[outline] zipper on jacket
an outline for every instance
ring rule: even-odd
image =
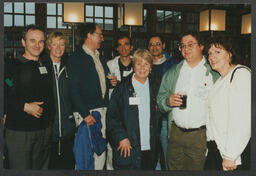
[[[61,143],[60,138],[62,137],[61,124],[61,116],[60,101],[59,91],[58,78],[59,76],[62,71],[58,74],[57,70],[57,66],[55,64],[54,68],[55,76],[56,88],[57,98],[58,112],[58,116],[59,120],[58,118],[59,124],[59,142],[58,149],[58,153],[59,157],[61,154],[61,150],[60,152],[61,147]]]

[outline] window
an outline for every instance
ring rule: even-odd
[[[18,2],[13,3],[9,2],[4,2],[4,27],[23,27],[30,24],[35,24],[35,3],[31,2],[30,3]]]
[[[107,30],[112,31],[113,29],[113,23],[114,19],[113,8],[114,10],[113,6],[94,5],[90,5],[86,4],[85,7],[85,22],[94,22],[98,24],[101,28],[103,30]]]
[[[63,4],[61,3],[47,3],[47,28],[65,29],[69,28],[67,24],[63,24],[62,19],[63,16],[62,13]]]
[[[174,11],[168,10],[157,10],[157,17],[156,32],[161,33],[179,33],[181,30],[181,12]]]
[[[186,13],[186,26],[185,31],[198,31],[199,29],[199,13]]]

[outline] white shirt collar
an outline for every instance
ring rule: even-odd
[[[99,57],[99,54],[98,50],[95,50],[95,55],[94,52],[90,49],[89,49],[84,43],[82,47],[83,49],[88,55],[93,56]]]
[[[157,60],[157,61],[152,64],[156,65],[159,65],[165,62],[166,60],[166,58],[164,54],[163,55],[163,56]]]

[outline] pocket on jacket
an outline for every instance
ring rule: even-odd
[[[127,155],[125,159],[124,157],[124,153],[121,157],[120,150],[119,151],[115,151],[115,155],[113,159],[114,159],[113,161],[116,166],[120,166],[122,169],[122,166],[126,166],[128,167],[132,165],[134,156],[134,149],[132,149],[130,150],[130,154],[129,158]]]

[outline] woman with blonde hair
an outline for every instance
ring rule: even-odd
[[[55,108],[55,113],[53,125],[52,138],[52,142],[50,162],[49,169],[75,169],[75,163],[73,153],[73,147],[75,131],[75,122],[73,116],[73,114],[70,97],[69,99],[68,80],[67,61],[67,57],[64,57],[65,49],[68,44],[68,40],[66,38],[63,33],[57,31],[49,34],[46,41],[46,47],[48,54],[46,57],[50,65],[51,70],[54,82],[53,85],[54,98]]]
[[[107,134],[113,149],[113,165],[114,169],[133,169],[154,170],[157,160],[157,151],[156,149],[159,144],[159,140],[160,130],[159,126],[160,122],[160,115],[157,108],[156,101],[157,90],[148,77],[150,73],[153,61],[153,58],[149,51],[142,49],[135,50],[132,61],[134,73],[130,75],[127,79],[115,88],[112,94],[109,104],[106,118]]]

